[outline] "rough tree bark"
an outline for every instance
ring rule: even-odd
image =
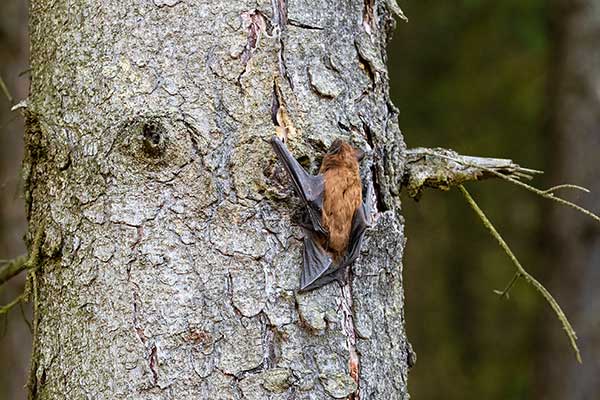
[[[598,107],[598,88],[600,84],[600,3],[594,0],[555,0],[553,42],[555,46],[552,60],[556,60],[551,79],[551,121],[550,126],[556,150],[554,157],[554,174],[590,189],[591,193],[574,192],[571,196],[577,203],[597,214],[600,201],[600,172],[599,163],[600,135],[598,131],[600,124],[600,111]],[[577,364],[559,336],[561,333],[549,328],[555,324],[549,323],[545,332],[553,332],[544,355],[539,384],[546,399],[596,399],[600,390],[600,297],[597,290],[600,285],[600,234],[596,222],[584,216],[574,214],[569,210],[557,207],[552,214],[550,236],[554,243],[552,255],[558,268],[555,273],[554,290],[560,299],[564,299],[565,308],[578,334],[584,365]]]
[[[407,399],[406,382],[410,350],[404,331],[402,278],[403,226],[397,197],[404,163],[404,143],[397,124],[397,109],[389,102],[385,46],[394,23],[391,11],[398,11],[395,1],[312,1],[308,0],[210,1],[155,0],[151,2],[36,0],[31,1],[31,91],[23,110],[27,117],[26,152],[24,167],[30,251],[41,250],[39,266],[29,277],[35,313],[30,397],[42,399],[86,398],[321,399],[328,398]],[[301,230],[291,217],[299,205],[267,142],[277,124],[286,126],[292,151],[314,170],[324,149],[337,136],[345,137],[372,154],[363,165],[364,179],[373,181],[378,208],[377,224],[367,234],[362,256],[355,266],[350,288],[332,285],[304,295],[296,294],[301,262]]]

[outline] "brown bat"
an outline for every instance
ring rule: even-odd
[[[290,177],[296,191],[305,204],[308,216],[308,222],[305,226],[308,232],[304,239],[303,261],[304,265],[301,273],[300,292],[315,289],[333,281],[343,281],[347,268],[358,258],[364,233],[369,224],[366,217],[369,213],[368,205],[362,202],[362,187],[358,161],[362,158],[363,153],[339,139],[335,140],[324,157],[318,175],[314,176],[307,173],[291,154],[283,142],[276,136],[271,139],[272,146]]]

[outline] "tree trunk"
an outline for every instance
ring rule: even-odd
[[[561,180],[579,184],[590,189],[591,193],[575,192],[569,197],[587,209],[597,213],[600,202],[600,171],[598,164],[600,113],[598,106],[598,85],[600,81],[600,54],[598,48],[600,37],[600,6],[596,0],[556,0],[554,41],[556,45],[552,60],[558,60],[551,79],[552,91],[550,98],[555,99],[552,105],[552,128],[556,151],[554,175],[560,175]],[[554,284],[555,290],[578,335],[584,365],[576,364],[555,323],[549,323],[544,332],[553,332],[545,354],[540,383],[546,399],[596,399],[600,390],[600,326],[598,317],[600,313],[600,297],[597,292],[600,285],[600,232],[595,221],[564,208],[555,207],[550,232],[554,242],[552,255],[558,267]]]
[[[385,47],[393,22],[394,1],[225,1],[191,2],[159,0],[128,5],[116,0],[78,2],[41,0],[31,2],[32,85],[27,107],[25,176],[30,251],[41,250],[41,263],[29,279],[36,313],[30,393],[32,398],[317,399],[331,398],[408,399],[406,382],[409,347],[404,332],[402,279],[403,226],[397,194],[404,163],[404,143],[397,125],[397,111],[389,100]],[[349,286],[331,285],[307,294],[297,294],[301,261],[301,230],[292,217],[299,205],[267,142],[282,118],[287,121],[290,149],[314,172],[319,156],[335,137],[345,137],[364,149],[372,149],[372,157],[363,164],[364,181],[373,180],[379,213],[376,225],[370,230]],[[42,230],[39,244],[33,238]]]

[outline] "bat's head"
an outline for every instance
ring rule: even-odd
[[[347,157],[351,156],[355,158],[357,161],[361,161],[365,156],[365,152],[359,149],[356,149],[352,146],[346,142],[341,139],[336,139],[330,146],[327,152],[327,155],[338,155]]]
[[[331,145],[323,159],[320,170],[321,173],[333,168],[347,168],[358,171],[359,167],[358,163],[364,155],[364,152],[356,149],[346,142],[340,139],[336,139]]]

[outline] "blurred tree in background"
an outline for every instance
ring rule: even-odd
[[[556,211],[556,207],[507,183],[488,181],[468,187],[527,268],[545,284],[549,283],[581,338],[584,366],[576,365],[558,321],[537,293],[521,282],[513,290],[509,301],[500,300],[491,290],[504,287],[515,271],[512,265],[457,193],[426,192],[418,204],[404,197],[408,241],[405,260],[407,328],[419,360],[408,378],[413,399],[535,399],[592,399],[594,386],[600,382],[599,333],[600,242],[598,228],[569,210]],[[535,181],[537,187],[565,181],[586,185],[600,192],[598,157],[600,142],[597,95],[589,90],[600,71],[600,40],[592,34],[600,24],[600,12],[597,0],[502,0],[400,1],[411,22],[399,24],[390,47],[389,65],[394,103],[401,109],[400,124],[409,146],[438,146],[452,148],[464,154],[511,158],[522,165],[551,172],[550,176]],[[13,257],[23,252],[24,219],[18,183],[22,146],[22,119],[9,111],[10,103],[0,93],[0,258]],[[28,77],[18,75],[27,69],[26,1],[3,0],[0,5],[0,73],[16,100],[26,98]],[[23,398],[30,338],[17,310],[11,311],[8,328],[0,317],[0,400]],[[0,304],[5,304],[22,289],[22,279],[0,289]],[[572,197],[597,212],[598,197]]]
[[[548,135],[544,132],[549,52],[547,30],[550,8],[545,0],[463,0],[401,2],[410,23],[398,25],[390,51],[390,69],[393,99],[400,109],[400,124],[408,146],[438,146],[451,148],[463,154],[511,158],[523,166],[546,170],[550,163]],[[455,191],[450,193],[426,192],[418,204],[406,197],[404,202],[408,242],[406,252],[407,331],[419,360],[409,376],[410,393],[417,399],[473,399],[536,399],[533,390],[536,354],[542,349],[537,340],[537,327],[542,316],[555,317],[536,292],[521,282],[513,289],[509,302],[501,299],[491,291],[503,288],[515,271],[513,266],[468,207],[459,193]],[[544,281],[549,263],[545,256],[547,249],[542,238],[542,200],[503,181],[470,184],[471,191],[529,271]],[[559,322],[552,320],[548,327],[562,333]],[[567,339],[561,336],[563,346],[569,352]]]
[[[549,82],[550,116],[548,125],[552,143],[552,174],[559,179],[565,177],[592,190],[590,194],[574,191],[564,193],[572,200],[597,213],[600,207],[600,2],[596,0],[556,0],[550,30],[552,57]],[[551,227],[548,231],[549,249],[554,263],[551,289],[563,299],[563,304],[577,330],[584,364],[578,366],[560,343],[560,332],[551,329],[552,321],[545,321],[542,326],[546,333],[544,337],[545,350],[540,356],[538,392],[545,400],[571,399],[594,400],[600,398],[600,229],[594,221],[561,208],[552,208],[550,215]]]
[[[8,99],[4,90],[0,90],[0,215],[1,222],[0,229],[0,258],[20,255],[26,250],[23,241],[25,219],[20,189],[20,172],[23,149],[23,132],[24,122],[22,116],[17,112],[11,112],[12,105],[27,96],[29,84],[27,73],[28,65],[27,10],[27,3],[21,0],[4,0],[0,7],[0,75],[6,84],[8,93],[12,98],[12,102]]]
[[[502,288],[513,273],[512,266],[457,193],[426,193],[419,204],[404,199],[408,242],[406,253],[407,329],[419,360],[409,378],[410,393],[416,399],[472,399],[597,399],[600,388],[600,231],[593,221],[502,182],[485,182],[470,186],[476,197],[526,267],[553,291],[579,334],[584,364],[577,364],[559,323],[541,297],[522,282],[513,289],[510,301],[500,300],[491,289]],[[522,165],[549,171],[548,176],[533,182],[540,187],[566,182],[581,184],[593,190],[593,194],[570,193],[565,196],[598,213],[600,186],[600,113],[597,90],[600,79],[600,3],[595,0],[541,0],[517,1],[465,0],[409,2],[402,4],[411,23],[399,25],[390,53],[390,70],[394,102],[401,108],[400,123],[408,146],[446,146],[465,154],[511,158]]]
[[[25,221],[23,200],[21,195],[20,172],[23,149],[23,136],[24,122],[20,114],[9,111],[12,105],[7,98],[3,90],[0,90],[0,259],[13,258],[25,252],[23,237],[25,230]],[[21,100],[27,96],[28,86],[28,76],[20,75],[28,69],[27,2],[22,0],[1,0],[0,5],[0,76],[6,84],[10,95],[16,99]],[[8,316],[0,316],[0,400],[25,399],[24,385],[26,381],[31,340],[28,327],[24,322],[17,306]],[[6,304],[23,291],[24,276],[21,276],[0,287],[0,306]],[[29,310],[28,305],[24,305],[25,310]]]

